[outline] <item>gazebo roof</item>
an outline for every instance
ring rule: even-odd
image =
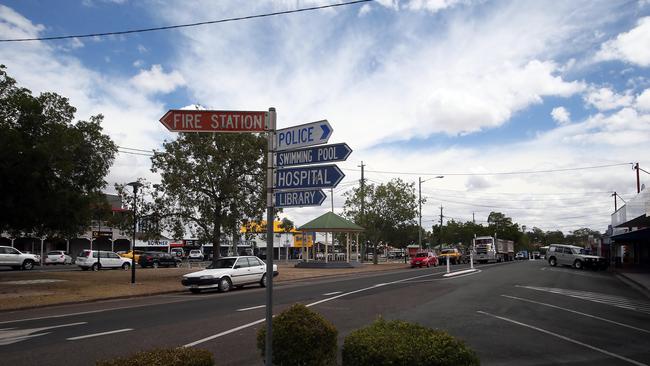
[[[364,228],[332,212],[328,212],[299,227],[297,230],[311,232],[360,232],[364,230]]]

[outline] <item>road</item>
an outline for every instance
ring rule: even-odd
[[[462,339],[478,353],[483,365],[650,365],[650,300],[609,273],[576,270],[549,266],[542,260],[479,266],[480,272],[444,278],[444,268],[414,269],[299,282],[277,286],[274,293],[276,313],[296,302],[306,304],[330,320],[339,330],[339,346],[352,330],[365,326],[381,315],[388,319],[402,319],[445,330]],[[36,365],[45,360],[51,365],[88,365],[99,359],[105,359],[149,348],[185,345],[208,349],[213,352],[218,365],[253,365],[263,363],[255,346],[255,333],[264,323],[264,290],[253,287],[227,293],[179,294],[0,313],[0,349],[4,363],[14,365]],[[466,266],[454,266],[455,272]]]

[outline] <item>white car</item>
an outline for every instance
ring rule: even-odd
[[[46,255],[44,259],[44,263],[45,265],[52,264],[56,265],[57,264],[70,264],[74,261],[72,261],[72,257],[68,255],[65,251],[51,251],[46,254]]]
[[[190,260],[195,260],[202,261],[204,258],[204,256],[201,250],[190,250],[188,258]]]
[[[240,287],[249,284],[260,284],[261,287],[266,287],[266,264],[255,256],[238,256],[234,257],[224,257],[219,259],[211,264],[204,270],[184,275],[181,282],[183,286],[189,288],[192,293],[198,293],[205,289],[211,289],[216,288],[222,292],[228,292],[233,286]],[[273,277],[278,275],[277,265],[273,264]]]
[[[99,264],[98,261],[98,252],[95,250],[84,250],[76,257],[75,263],[85,271],[89,269],[96,271],[103,268],[121,268],[124,270],[130,269],[131,265],[131,258],[125,258],[120,256],[116,253],[109,251],[99,251]]]
[[[33,269],[34,265],[40,265],[40,256],[33,254],[23,253],[16,249],[12,247],[6,246],[0,246],[0,266],[10,266],[14,269],[20,269],[29,270]]]

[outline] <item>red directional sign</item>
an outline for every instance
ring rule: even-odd
[[[203,110],[170,110],[159,120],[170,132],[208,132],[212,133],[217,132],[262,132],[266,131],[268,123],[268,112],[264,111],[225,111]]]

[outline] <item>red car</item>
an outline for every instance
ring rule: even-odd
[[[424,266],[428,267],[433,266],[437,266],[438,262],[436,257],[433,253],[429,252],[418,252],[411,260],[411,268],[420,267],[420,268]]]

